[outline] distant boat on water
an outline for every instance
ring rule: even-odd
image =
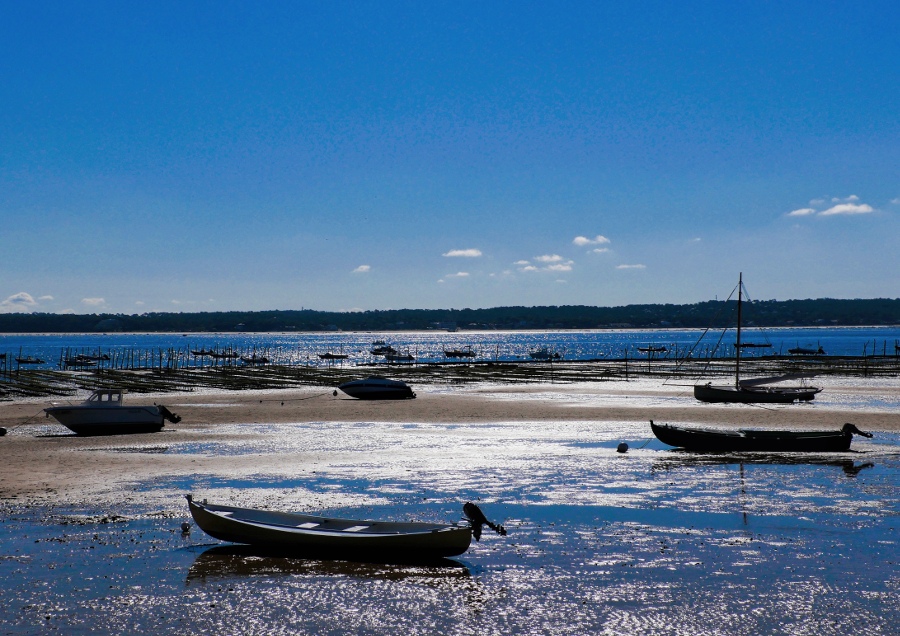
[[[788,353],[794,355],[826,355],[822,347],[820,346],[816,349],[809,347],[800,347],[798,343],[798,346],[794,348],[788,349]]]
[[[651,346],[645,347],[638,347],[638,351],[642,353],[664,353],[668,352],[667,347],[663,346]]]
[[[269,364],[269,359],[264,356],[258,356],[254,355],[250,357],[245,356],[241,356],[241,361],[247,364]]]
[[[465,350],[454,349],[452,350],[443,350],[444,356],[448,358],[473,358],[477,355],[470,346]]]
[[[323,354],[318,354],[318,358],[325,360],[340,360],[347,359],[349,356],[346,354],[341,354],[343,353],[337,354],[328,352]]]
[[[35,358],[30,356],[23,357],[16,357],[15,360],[18,364],[22,365],[41,364],[46,364],[45,360],[39,358]]]
[[[415,362],[416,358],[407,352],[406,354],[394,353],[390,353],[385,355],[386,361],[390,363],[408,363]]]
[[[546,346],[536,351],[530,352],[529,355],[533,360],[545,361],[546,360],[554,360],[561,359],[561,355],[557,352],[551,352]]]
[[[385,344],[384,341],[376,341],[373,345],[377,345],[369,352],[373,355],[378,356],[384,356],[384,355],[397,353],[396,349],[390,345]]]

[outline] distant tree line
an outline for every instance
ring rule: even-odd
[[[425,330],[434,329],[583,329],[610,328],[721,327],[735,324],[735,301],[708,301],[693,304],[652,304],[611,307],[574,306],[500,307],[485,309],[409,309],[354,312],[290,311],[170,313],[158,312],[139,314],[78,314],[16,313],[0,314],[0,333],[64,332],[233,332]],[[746,326],[844,326],[900,324],[900,299],[810,299],[802,300],[744,302],[742,323]]]

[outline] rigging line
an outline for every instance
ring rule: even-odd
[[[45,409],[38,410],[38,412],[31,416],[23,422],[17,424],[13,424],[8,427],[10,429],[28,424],[29,422],[40,415]]]
[[[727,305],[727,302],[733,297],[734,293],[737,289],[737,284],[735,286],[718,311],[713,318],[710,324],[703,332],[698,339],[690,349],[687,354],[682,360],[681,364],[677,364],[671,375],[663,383],[664,386],[674,374],[678,373],[679,370],[692,355],[696,348],[708,332],[712,327],[716,320]],[[733,309],[732,314],[733,316],[734,310]]]
[[[283,402],[281,403],[292,401],[302,401],[324,396],[332,394],[330,391],[325,393],[315,395],[302,398],[289,398],[279,399],[259,400],[260,403],[267,402]]]
[[[772,347],[774,353],[774,347],[770,341],[768,332],[764,328],[760,327],[760,330],[766,343]],[[745,284],[741,283],[745,294],[747,297],[747,301],[752,307],[753,300],[750,295]]]

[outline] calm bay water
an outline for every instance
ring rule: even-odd
[[[348,364],[370,362],[377,360],[370,352],[376,340],[383,340],[402,353],[409,353],[422,362],[444,360],[443,350],[472,348],[480,359],[511,361],[528,357],[529,352],[545,347],[568,359],[620,358],[626,354],[630,357],[647,357],[637,349],[648,346],[666,346],[671,356],[696,346],[695,356],[718,346],[733,349],[736,333],[730,329],[726,334],[710,331],[701,340],[702,330],[591,330],[573,331],[351,332],[287,333],[149,334],[0,334],[0,353],[28,355],[46,360],[45,368],[56,368],[66,347],[73,353],[171,349],[190,350],[233,348],[248,353],[255,352],[267,354],[273,362],[293,364],[323,364],[316,355],[328,352],[348,354]],[[900,326],[888,327],[773,329],[746,329],[742,331],[742,342],[767,343],[773,347],[744,351],[744,357],[787,353],[789,349],[797,346],[816,349],[821,346],[828,355],[894,354],[900,339]]]

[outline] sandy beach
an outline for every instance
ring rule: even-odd
[[[239,441],[239,425],[302,423],[332,423],[335,427],[359,422],[438,425],[564,422],[588,423],[597,433],[627,424],[644,431],[649,420],[735,428],[754,427],[790,427],[836,429],[849,420],[865,431],[900,432],[900,415],[888,409],[870,410],[818,402],[776,407],[701,404],[692,399],[689,387],[657,387],[651,384],[612,382],[603,384],[502,386],[475,388],[420,388],[417,399],[398,401],[360,401],[326,388],[259,392],[246,391],[209,394],[128,395],[127,404],[164,404],[184,418],[178,425],[168,424],[159,434],[79,438],[41,413],[47,402],[0,403],[0,424],[11,431],[2,441],[4,462],[0,472],[0,498],[59,503],[82,501],[87,495],[114,494],[116,484],[195,472],[230,473],[242,462],[250,465],[256,460],[227,456],[103,451],[111,448],[120,449]],[[900,399],[900,385],[857,386],[836,387],[834,391],[865,401],[874,395],[887,402]],[[315,462],[327,461],[330,456],[345,460],[341,449],[315,454]],[[302,455],[289,458],[293,466],[305,466],[312,460]]]

